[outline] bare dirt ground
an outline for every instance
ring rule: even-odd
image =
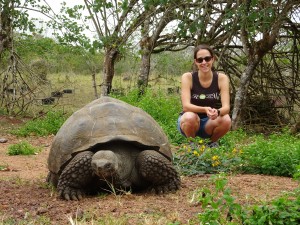
[[[0,137],[9,140],[5,143],[0,143],[0,224],[9,221],[16,221],[11,224],[27,224],[23,221],[31,221],[31,224],[71,224],[70,219],[81,221],[86,221],[82,224],[91,224],[106,218],[107,221],[118,221],[105,224],[166,224],[172,221],[178,221],[182,224],[188,224],[201,210],[201,206],[197,203],[193,197],[197,190],[201,189],[206,183],[209,178],[209,175],[182,177],[182,188],[175,193],[156,195],[148,192],[134,194],[128,193],[121,195],[108,194],[99,196],[89,196],[80,201],[65,201],[57,197],[55,190],[47,185],[45,181],[47,174],[47,158],[53,137],[52,136],[39,138],[35,137],[25,139],[34,146],[41,147],[42,151],[39,154],[31,156],[11,156],[7,155],[8,146],[17,143],[21,140],[13,135],[8,134],[7,129],[9,129],[6,125],[6,129],[1,129]],[[280,195],[284,192],[292,191],[297,187],[298,183],[290,178],[255,175],[233,175],[228,178],[228,184],[238,203],[245,204],[258,203],[262,200],[268,201]],[[5,123],[17,124],[18,121],[11,121],[6,119]],[[3,118],[0,117],[0,126],[4,127]]]

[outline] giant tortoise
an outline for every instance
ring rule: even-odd
[[[93,101],[77,111],[67,119],[54,138],[50,151],[48,159],[48,163],[49,173],[47,178],[48,182],[52,183],[57,189],[59,196],[67,200],[80,200],[84,195],[99,192],[104,190],[108,187],[114,187],[114,190],[123,190],[127,189],[136,190],[153,190],[158,193],[164,193],[176,190],[180,188],[180,179],[178,174],[172,164],[172,154],[167,137],[161,128],[153,118],[143,110],[111,97],[102,97]]]

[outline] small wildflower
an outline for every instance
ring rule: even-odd
[[[235,153],[237,152],[236,148],[233,148],[232,153],[236,154]]]
[[[216,155],[215,154],[212,158],[213,161],[217,161],[219,158],[220,157]]]
[[[212,163],[212,166],[215,167],[219,165],[220,165],[220,161],[216,161]]]
[[[204,145],[202,145],[200,150],[203,152],[205,150],[206,146]]]
[[[204,143],[203,142],[202,138],[201,141],[200,139],[198,143],[200,144]]]
[[[199,156],[199,153],[195,150],[193,153],[195,156]]]

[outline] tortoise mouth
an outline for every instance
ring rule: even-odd
[[[106,160],[97,160],[92,162],[92,168],[95,174],[100,177],[103,178],[107,178],[115,176],[117,172],[117,166],[113,163]]]

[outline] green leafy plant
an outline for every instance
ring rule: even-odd
[[[8,149],[8,154],[11,155],[31,155],[35,154],[40,151],[40,149],[32,146],[32,145],[25,141],[22,141],[22,142],[15,144],[9,146]]]
[[[46,115],[45,117],[34,120],[32,120],[28,121],[25,125],[15,130],[12,130],[11,133],[15,135],[24,137],[32,135],[43,136],[49,135],[52,134],[56,134],[59,129],[62,125],[66,119],[66,115],[61,111],[49,111]]]
[[[294,177],[294,179],[299,181],[300,183],[300,164],[296,167],[296,171],[293,177]]]
[[[197,219],[199,220],[200,224],[220,224],[224,225],[229,224],[243,224],[247,225],[268,224],[274,224],[295,225],[300,223],[300,215],[299,211],[300,205],[300,201],[299,188],[293,192],[284,195],[270,202],[264,202],[259,205],[241,205],[235,202],[235,199],[232,195],[230,189],[226,187],[227,183],[226,174],[218,174],[211,177],[207,185],[196,192],[196,198],[198,203],[200,203],[202,210],[198,215]]]
[[[231,190],[226,187],[227,181],[225,174],[217,174],[219,175],[214,175],[210,178],[210,182],[214,184],[214,188],[210,188],[207,186],[204,187],[197,192],[198,201],[201,205],[203,212],[199,213],[198,216],[199,221],[201,221],[201,224],[240,224],[241,218],[245,218],[245,213],[242,208],[239,204],[235,203],[235,198],[231,194]]]
[[[300,224],[300,215],[299,211],[300,207],[300,203],[299,190],[289,195],[286,195],[274,200],[270,203],[267,203],[263,205],[257,205],[250,207],[250,214],[244,219],[243,224],[249,224],[253,225],[260,224],[276,224],[295,225]]]
[[[261,174],[271,175],[286,176],[292,176],[296,172],[296,168],[299,164],[300,158],[300,139],[286,132],[279,134],[273,134],[266,138],[260,135],[256,135],[255,140],[253,143],[243,146],[243,150],[242,159],[243,162],[240,169],[244,172],[248,173]]]
[[[200,138],[195,138],[193,139],[188,139],[188,142],[180,145],[179,149],[175,155],[174,159],[174,163],[180,172],[184,175],[202,174],[211,173],[226,172],[235,171],[238,167],[241,162],[241,158],[242,150],[235,148],[233,144],[224,141],[223,145],[217,148],[210,148],[206,146],[208,141]]]

